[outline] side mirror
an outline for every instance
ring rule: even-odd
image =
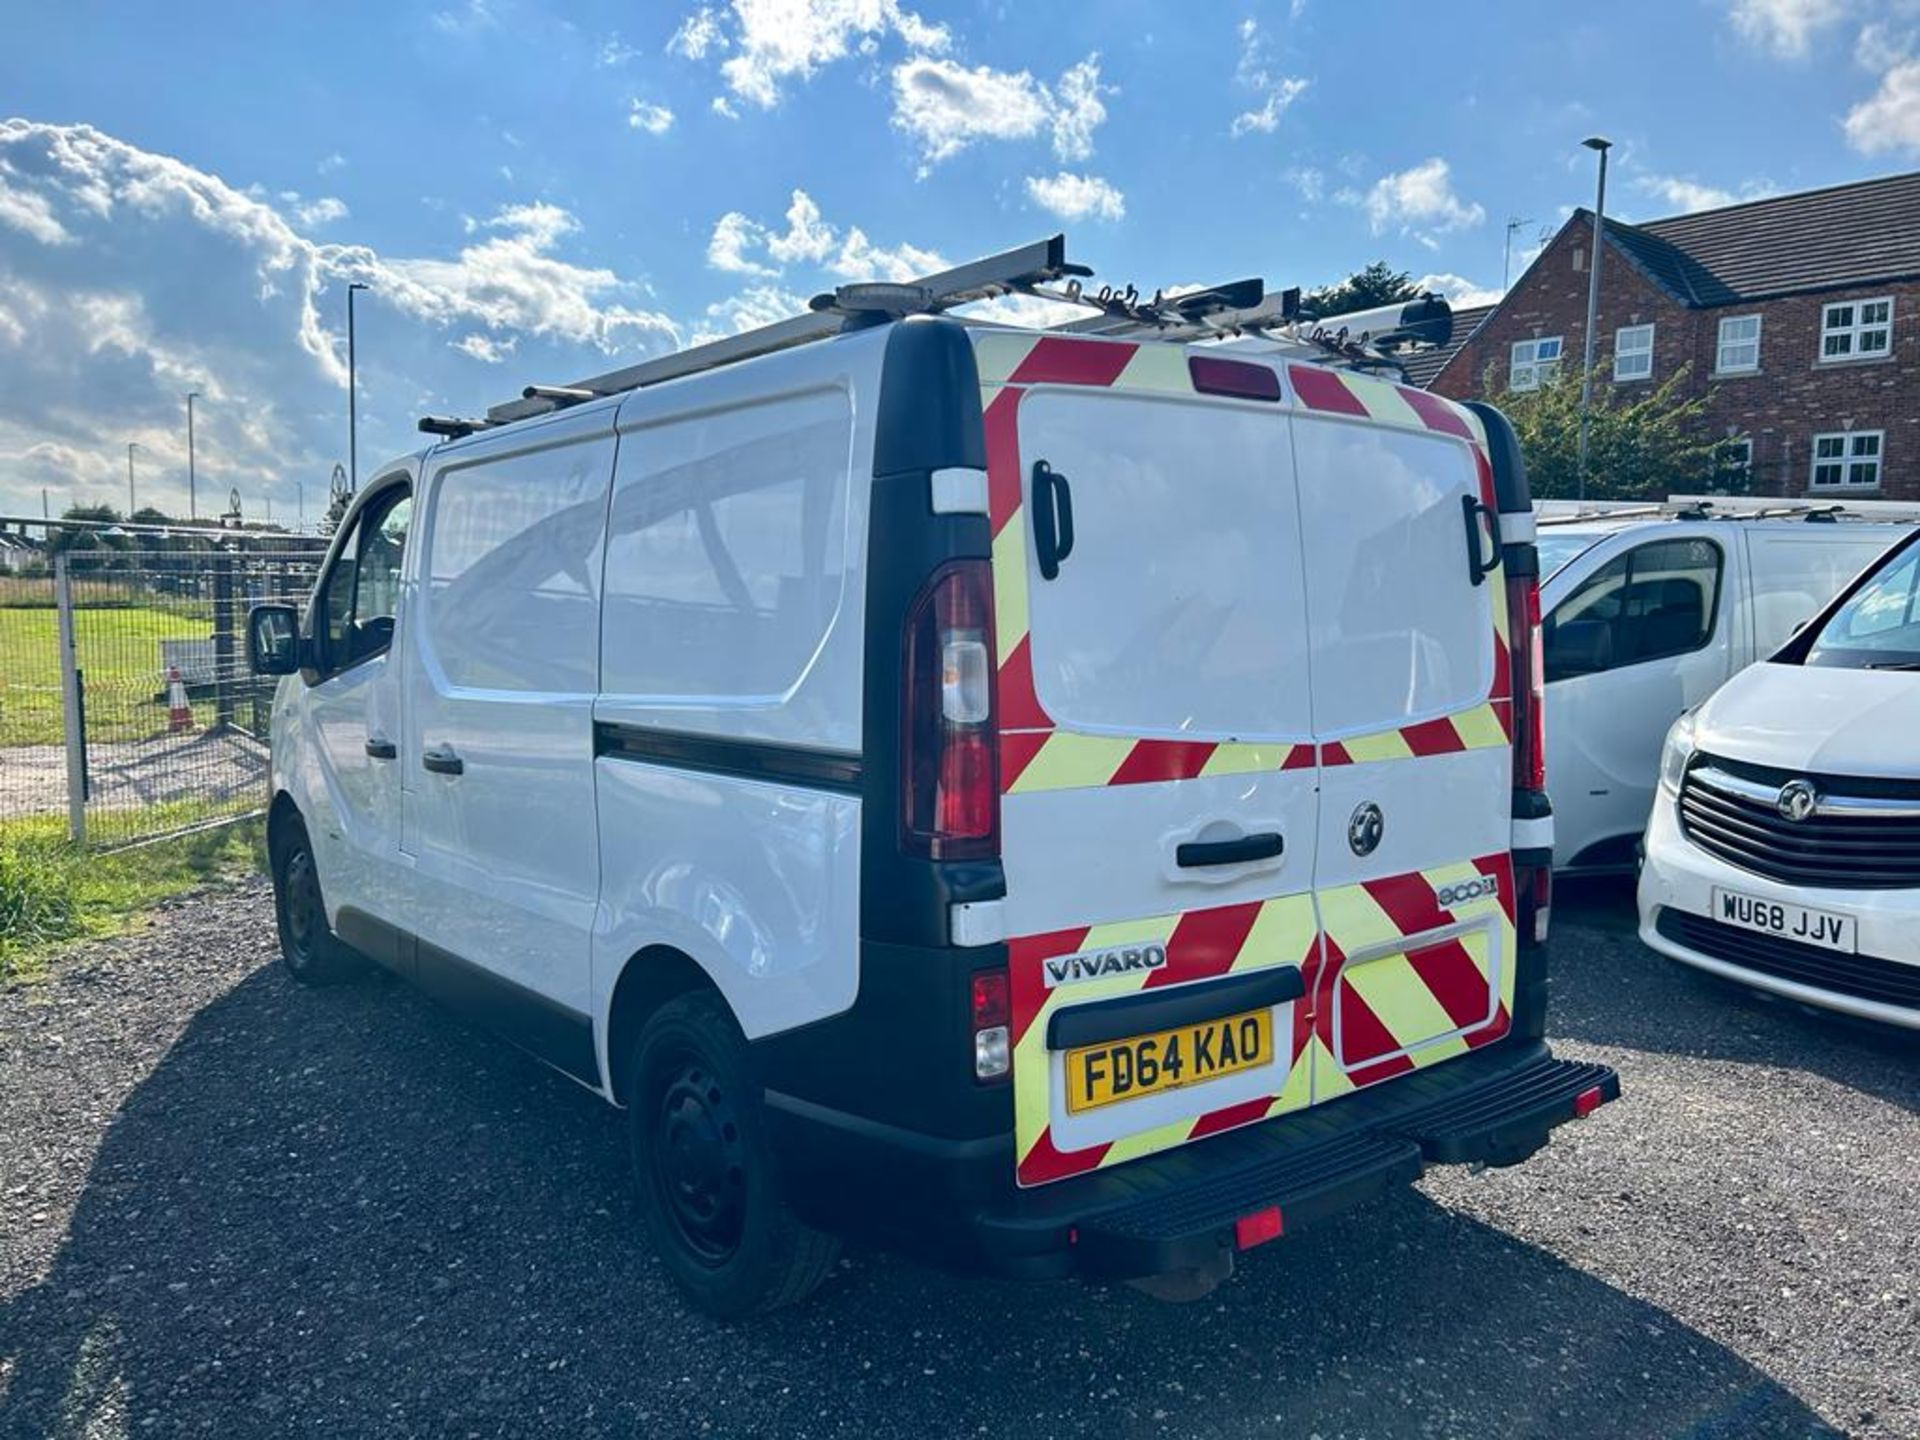
[[[249,613],[247,636],[247,660],[252,673],[263,675],[284,675],[298,672],[298,611],[294,606],[282,603],[266,603],[254,606]]]

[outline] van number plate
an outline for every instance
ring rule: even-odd
[[[1716,887],[1712,892],[1713,916],[1722,923],[1765,934],[1848,954],[1856,952],[1856,919],[1849,915],[1815,909],[1793,903],[1756,898]]]
[[[1068,1050],[1065,1055],[1066,1109],[1078,1113],[1130,1099],[1201,1083],[1269,1063],[1274,1058],[1272,1010],[1262,1009],[1120,1040]]]

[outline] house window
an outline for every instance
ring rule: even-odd
[[[1619,328],[1616,332],[1613,378],[1617,381],[1651,379],[1653,367],[1653,351],[1654,325],[1647,324]]]
[[[1714,488],[1717,494],[1745,494],[1750,492],[1753,462],[1753,439],[1749,436],[1725,438],[1716,448]]]
[[[1509,385],[1513,391],[1532,391],[1551,378],[1557,369],[1562,352],[1562,337],[1555,336],[1515,342],[1511,348]]]
[[[1724,318],[1719,321],[1715,373],[1751,372],[1758,369],[1762,318],[1759,314]]]
[[[1811,488],[1818,490],[1845,488],[1871,488],[1879,486],[1884,432],[1879,430],[1824,433],[1813,436]]]
[[[1892,298],[1882,298],[1834,303],[1823,306],[1820,357],[1822,361],[1845,360],[1889,355],[1891,351]]]

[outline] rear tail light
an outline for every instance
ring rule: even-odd
[[[998,769],[994,716],[995,688],[993,605],[989,561],[954,561],[937,573],[911,608],[906,629],[902,756],[903,840],[910,851],[935,859],[977,859],[997,853],[999,820]]]
[[[1532,871],[1530,888],[1533,905],[1532,912],[1532,939],[1534,944],[1545,944],[1549,937],[1551,918],[1551,903],[1552,871],[1550,866],[1541,866]]]
[[[976,972],[972,977],[971,1009],[974,1043],[974,1072],[976,1080],[989,1081],[1005,1077],[1010,1072],[1011,1062],[1009,978],[1005,969]]]
[[[1507,583],[1511,653],[1515,789],[1542,791],[1546,786],[1544,720],[1544,664],[1539,585],[1536,575],[1511,575]]]

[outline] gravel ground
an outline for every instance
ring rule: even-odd
[[[1435,1174],[1416,1189],[1247,1257],[1234,1281],[1198,1305],[1167,1307],[1125,1288],[1014,1284],[944,1276],[863,1252],[808,1307],[729,1330],[685,1313],[636,1235],[613,1111],[389,981],[304,993],[274,967],[267,893],[255,885],[179,903],[143,935],[99,944],[63,963],[50,983],[0,994],[0,1435],[155,1435],[896,1435],[1677,1436],[1920,1435],[1919,1053],[1904,1040],[1836,1025],[1689,978],[1636,946],[1618,888],[1561,907],[1555,1024],[1563,1052],[1616,1064],[1628,1094],[1515,1171]]]

